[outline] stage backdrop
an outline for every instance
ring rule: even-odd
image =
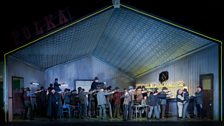
[[[66,88],[70,88],[71,90],[75,89],[74,85],[76,80],[93,80],[96,76],[98,77],[100,82],[106,82],[106,86],[107,86],[111,85],[113,89],[117,86],[121,88],[129,87],[127,86],[134,83],[134,79],[130,77],[113,67],[108,64],[105,63],[98,59],[93,56],[87,56],[77,60],[55,66],[50,68],[45,71],[45,86],[47,86],[51,83],[53,83],[55,78],[59,78],[59,83],[64,83],[68,85],[67,87],[63,86],[62,89]]]

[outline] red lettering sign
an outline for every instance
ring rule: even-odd
[[[22,30],[23,34],[25,38],[26,39],[30,39],[31,38],[31,34],[29,28],[28,27],[24,27]]]
[[[39,21],[35,21],[31,24],[33,25],[25,26],[20,30],[19,30],[12,32],[12,35],[15,45],[20,45],[24,42],[28,42],[31,39],[47,32],[48,32],[53,29],[61,25],[68,23],[72,18],[71,19],[69,11],[67,8],[63,10],[59,10],[57,14],[55,15],[51,15],[45,16],[43,20]]]
[[[62,10],[59,10],[59,23],[60,25],[64,24],[68,22],[68,20]]]
[[[43,28],[42,27],[38,27],[38,23],[37,22],[33,22],[34,26],[35,26],[35,30],[37,35],[42,34],[43,34]]]
[[[46,16],[45,19],[47,26],[47,30],[51,30],[51,29],[56,27],[52,20],[52,15],[48,15],[50,16]]]
[[[15,43],[15,45],[18,45],[20,43],[19,36],[20,38],[20,33],[19,35],[18,31],[14,31],[13,33],[12,31],[12,37]]]

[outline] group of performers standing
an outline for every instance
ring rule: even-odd
[[[36,114],[42,117],[47,117],[51,120],[66,116],[70,117],[74,117],[84,119],[93,118],[97,118],[104,120],[108,118],[118,118],[122,117],[124,121],[131,120],[134,118],[134,112],[135,114],[134,106],[139,105],[145,105],[137,112],[144,115],[148,120],[155,119],[162,119],[166,118],[167,99],[171,95],[166,87],[163,87],[161,92],[157,90],[151,91],[146,90],[145,87],[137,87],[134,89],[132,85],[122,90],[118,87],[114,88],[113,90],[111,86],[105,87],[104,84],[99,82],[98,78],[95,78],[94,82],[93,82],[89,91],[85,91],[81,86],[76,90],[65,89],[63,93],[59,87],[58,80],[56,77],[55,83],[50,85],[46,90],[42,87],[34,93],[36,97],[36,107],[33,106],[32,99],[32,92],[31,94],[29,88],[25,88],[22,94],[22,99],[25,111],[23,115],[23,119],[33,119],[35,113],[33,113],[34,108],[38,109]],[[176,97],[177,102],[178,118],[190,118],[188,111],[189,99],[189,94],[186,88],[184,89],[178,89]],[[202,118],[203,102],[203,92],[201,87],[197,87],[197,91],[195,94],[195,100],[198,116]],[[68,110],[68,114],[63,113],[66,108]]]

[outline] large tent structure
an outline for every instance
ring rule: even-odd
[[[66,83],[68,88],[75,89],[75,80],[90,80],[97,76],[101,80],[114,87],[118,86],[124,88],[129,85],[133,85],[145,83],[149,84],[154,83],[159,83],[159,74],[163,71],[169,71],[169,76],[168,83],[183,81],[188,88],[191,95],[194,95],[197,86],[201,83],[200,76],[205,75],[212,75],[212,84],[204,88],[212,91],[212,109],[212,118],[215,120],[221,120],[221,96],[220,59],[219,55],[221,42],[205,36],[152,15],[147,14],[127,6],[122,5],[117,8],[110,6],[99,11],[87,17],[63,27],[21,48],[10,52],[5,55],[5,59],[4,86],[5,90],[4,94],[5,108],[8,113],[9,120],[12,121],[14,112],[13,107],[13,81],[12,77],[19,77],[23,78],[20,87],[25,87],[30,86],[30,82],[37,82],[41,85],[47,87],[55,78],[59,78],[59,82]],[[38,87],[31,85],[33,90],[37,89]]]

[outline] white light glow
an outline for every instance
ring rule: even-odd
[[[40,84],[36,82],[31,82],[32,85],[34,85],[38,86]]]

